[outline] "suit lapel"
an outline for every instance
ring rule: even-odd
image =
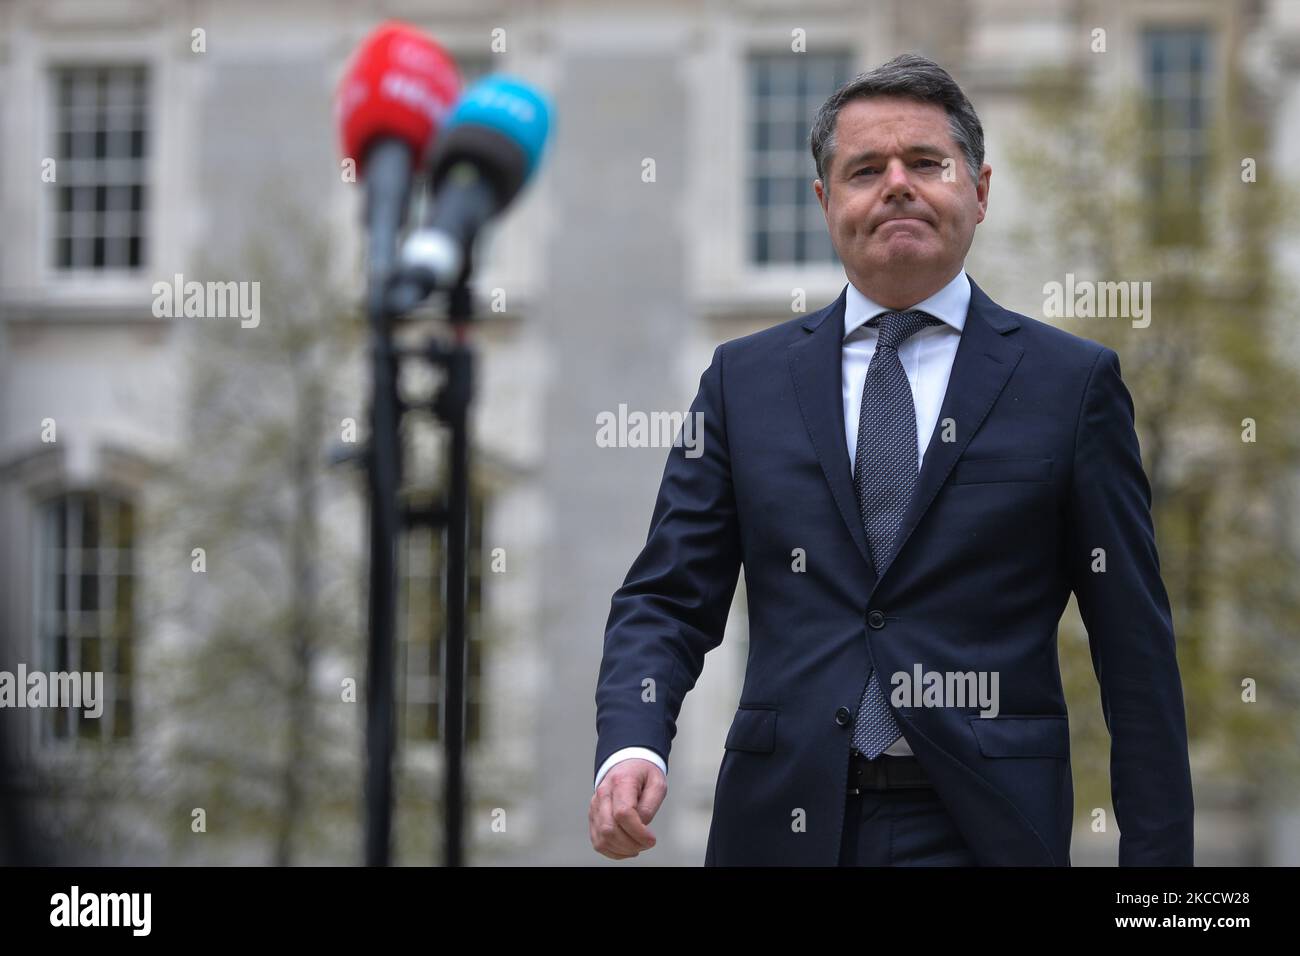
[[[874,575],[856,494],[852,484],[851,466],[847,451],[842,392],[842,344],[847,292],[847,284],[833,305],[809,316],[801,325],[809,333],[787,347],[787,357],[803,419],[835,502],[870,575]]]
[[[1023,349],[1003,336],[1020,326],[1016,317],[993,302],[971,279],[971,300],[941,410],[923,460],[914,496],[901,524],[894,560],[900,555],[956,463],[1002,391],[1023,354]],[[802,326],[809,334],[787,347],[787,357],[803,419],[839,510],[871,576],[873,588],[893,564],[892,560],[876,573],[872,566],[852,477],[846,441],[842,391],[842,344],[847,285],[835,303],[807,318]],[[953,440],[943,441],[946,420],[953,422]]]
[[[894,557],[895,561],[974,435],[978,431],[1023,354],[1023,349],[1003,336],[1020,325],[1014,315],[994,303],[971,279],[971,300],[940,414],[923,459],[914,495],[900,527]],[[953,439],[946,442],[942,440],[945,420],[953,423]],[[892,560],[881,572],[880,578],[887,572]]]

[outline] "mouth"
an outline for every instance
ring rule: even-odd
[[[928,225],[927,221],[914,217],[900,217],[889,219],[877,225],[876,230],[892,224]]]

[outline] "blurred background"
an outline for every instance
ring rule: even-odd
[[[993,173],[988,211],[965,268],[998,303],[1116,348],[1132,393],[1178,643],[1191,739],[1198,865],[1300,865],[1300,589],[1300,335],[1295,157],[1300,153],[1300,0],[711,0],[626,2],[453,0],[0,0],[0,669],[102,671],[106,704],[96,720],[73,708],[1,709],[4,844],[72,863],[353,864],[361,862],[366,610],[365,474],[349,458],[365,440],[367,398],[360,187],[342,169],[331,101],[352,49],[382,19],[401,18],[428,32],[456,57],[466,78],[507,70],[539,86],[555,104],[554,132],[537,179],[480,245],[470,578],[467,847],[470,864],[601,864],[586,831],[595,746],[594,693],[609,602],[644,540],[667,449],[600,447],[596,417],[620,408],[686,412],[715,345],[831,303],[846,283],[813,192],[807,136],[815,108],[848,78],[908,50],[934,57],[961,83],[983,121]],[[395,862],[441,861],[441,535],[412,532],[401,549]],[[725,634],[682,712],[649,866],[702,863],[717,772],[746,661],[744,575]],[[1076,865],[1115,865],[1118,839],[1109,795],[1108,742],[1083,629],[1072,600],[1059,635],[1072,726]],[[1150,321],[1052,316],[1047,288],[1074,280],[1151,283]],[[183,281],[259,283],[260,321],[159,315],[154,287]],[[445,442],[433,420],[407,419],[407,496],[424,498],[442,488]],[[409,374],[403,393],[426,394],[434,384]]]

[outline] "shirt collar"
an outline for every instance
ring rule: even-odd
[[[925,311],[939,319],[959,333],[963,330],[971,297],[970,282],[963,267],[949,283],[929,297],[908,308]],[[889,310],[875,302],[861,292],[850,282],[847,287],[844,327],[845,339],[873,316]]]

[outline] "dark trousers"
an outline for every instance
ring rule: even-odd
[[[847,796],[839,866],[977,866],[977,862],[935,790],[931,788],[907,788],[903,789],[867,790]]]

